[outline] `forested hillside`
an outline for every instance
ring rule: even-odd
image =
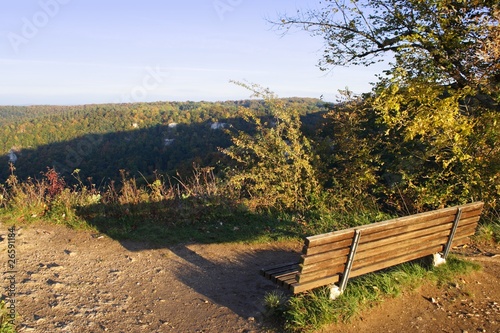
[[[240,118],[239,107],[248,107],[264,117],[266,113],[266,107],[262,100],[244,100],[246,101],[210,102],[168,102],[71,106],[0,106],[0,150],[3,154],[0,163],[0,179],[4,182],[10,173],[8,161],[15,162],[16,174],[22,179],[29,177],[39,178],[41,172],[45,172],[48,167],[53,167],[71,183],[70,175],[75,169],[80,169],[80,176],[83,180],[91,177],[96,184],[118,179],[121,169],[136,177],[139,173],[149,178],[154,172],[174,174],[178,172],[182,174],[191,172],[193,163],[203,166],[216,166],[223,156],[218,150],[219,147],[225,148],[232,144],[225,130],[231,128],[244,129],[248,125]],[[318,99],[286,99],[286,103],[299,111],[301,115],[313,114],[323,110],[325,104]]]

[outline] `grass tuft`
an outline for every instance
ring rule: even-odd
[[[475,237],[476,240],[482,243],[493,243],[500,244],[500,217],[497,221],[493,220],[482,223],[480,226],[476,236]]]
[[[10,323],[9,320],[8,314],[8,310],[4,301],[2,301],[4,300],[0,301],[0,333],[16,333],[16,331],[15,326]]]

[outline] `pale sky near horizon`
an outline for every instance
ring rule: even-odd
[[[328,101],[334,101],[338,90],[347,87],[357,93],[371,91],[370,82],[376,81],[375,75],[384,69],[383,64],[368,68],[362,67],[336,68],[324,73],[316,66],[322,54],[323,40],[319,37],[311,37],[306,32],[298,31],[283,36],[265,19],[277,19],[280,13],[294,14],[296,10],[318,6],[319,0],[185,0],[181,1],[153,0],[134,1],[130,0],[0,0],[0,105],[63,104],[69,105],[99,103],[164,101],[219,101],[249,98],[252,93],[228,81],[245,81],[268,87],[280,97],[323,97]]]

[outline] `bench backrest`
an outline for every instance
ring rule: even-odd
[[[355,235],[359,234],[349,276],[353,277],[357,276],[444,251],[447,245],[453,247],[466,244],[469,236],[474,235],[483,207],[482,201],[469,204],[422,213],[329,233],[307,237],[305,243],[298,272],[295,278],[296,282],[288,285],[294,294],[318,287],[338,282],[344,273],[349,262],[348,258],[354,243]],[[451,235],[452,242],[447,244]]]

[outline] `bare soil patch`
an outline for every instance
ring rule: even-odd
[[[452,283],[440,287],[430,284],[424,285],[393,299],[388,299],[373,308],[366,311],[358,318],[347,324],[333,325],[324,329],[320,332],[343,332],[347,333],[374,332],[425,332],[436,333],[440,332],[459,333],[475,333],[479,332],[500,333],[500,248],[484,245],[472,245],[452,252],[458,255],[463,256],[465,259],[479,263],[482,267],[481,271],[459,277]]]
[[[276,285],[258,275],[259,268],[292,260],[301,249],[301,242],[266,244],[186,244],[163,248],[154,247],[149,244],[133,242],[119,242],[104,235],[43,224],[20,228],[16,237],[17,261],[16,286],[16,300],[20,332],[274,332],[265,324],[263,298],[266,293],[276,289]],[[427,285],[396,299],[387,300],[348,324],[331,325],[322,332],[500,332],[500,261],[498,248],[469,248],[463,253],[470,259],[480,262],[485,268],[480,272],[463,277],[455,284],[439,288]],[[3,272],[7,271],[7,226],[0,224],[0,262]]]

